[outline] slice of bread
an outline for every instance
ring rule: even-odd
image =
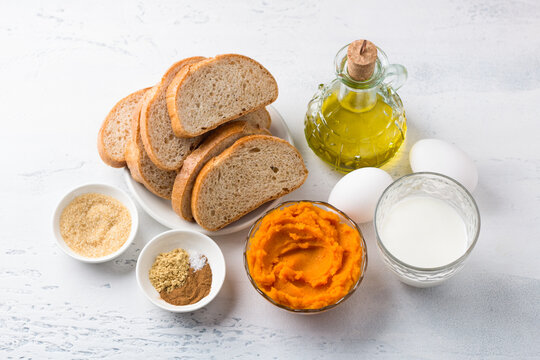
[[[175,178],[176,178],[176,171],[169,171],[160,169],[151,161],[144,148],[140,134],[139,124],[140,122],[140,111],[143,106],[143,102],[147,101],[153,94],[152,91],[156,91],[154,87],[152,90],[148,91],[149,95],[141,103],[137,111],[134,112],[132,118],[132,136],[128,142],[125,156],[128,167],[133,178],[137,181],[142,184],[150,191],[156,195],[165,199],[170,199]]]
[[[250,123],[262,129],[269,129],[271,125],[271,117],[269,113],[264,107],[260,109],[243,116],[236,120],[241,121],[245,121]]]
[[[207,59],[182,69],[174,78],[167,90],[167,107],[172,123],[172,127],[175,134],[180,137],[192,137],[200,135],[224,123],[238,118],[263,107],[275,101],[278,95],[278,89],[276,81],[267,69],[253,59],[238,54],[226,54]]]
[[[187,157],[181,169],[176,177],[172,193],[172,206],[174,211],[186,220],[193,221],[191,209],[191,197],[193,186],[198,175],[203,166],[212,158],[218,155],[232,145],[235,141],[244,136],[266,132],[268,133],[267,129],[252,125],[251,121],[234,121],[223,125],[212,131],[208,137],[201,143],[201,145]],[[250,118],[258,120],[258,116]],[[243,117],[238,120],[245,119]]]
[[[125,148],[130,136],[130,126],[133,112],[148,89],[148,88],[134,92],[118,102],[109,113],[105,119],[99,131],[97,144],[98,148],[98,152],[101,158],[107,165],[118,168],[126,165],[125,156]]]
[[[140,129],[139,125],[140,121],[140,113],[143,103],[151,94],[155,90],[152,88],[148,90],[142,100],[141,100],[132,114],[130,136],[128,141],[126,145],[125,152],[126,164],[128,168],[133,179],[138,182],[142,184],[144,180],[141,173],[139,164],[140,150],[137,144],[138,139],[140,139]],[[144,151],[144,147],[142,150]]]
[[[305,182],[308,173],[302,158],[297,149],[286,141],[272,136],[264,135],[251,135],[239,139],[230,147],[222,153],[209,161],[201,170],[195,182],[192,193],[192,209],[193,217],[200,226],[211,231],[218,230],[233,222],[266,202],[280,197],[295,190]]]
[[[155,165],[164,170],[176,170],[180,168],[184,160],[198,144],[202,139],[201,137],[189,138],[179,138],[174,135],[166,104],[166,90],[176,74],[183,68],[205,59],[201,57],[191,57],[178,62],[171,66],[163,76],[152,97],[142,106],[140,123],[141,137],[147,154]]]

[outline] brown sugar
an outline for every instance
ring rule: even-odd
[[[131,231],[131,217],[129,212],[125,206],[119,201],[109,196],[96,193],[88,193],[79,196],[66,206],[60,217],[60,232],[67,246],[80,255],[91,258],[103,257],[117,251],[127,240]]]

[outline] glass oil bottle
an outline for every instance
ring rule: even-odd
[[[401,65],[389,64],[384,52],[367,40],[358,40],[340,49],[335,58],[336,79],[326,85],[319,85],[319,89],[309,104],[305,119],[305,134],[308,145],[319,157],[339,171],[345,173],[361,167],[380,167],[394,156],[404,141],[406,132],[406,119],[402,102],[396,91],[406,81],[407,75],[406,69]]]

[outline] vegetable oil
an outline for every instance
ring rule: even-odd
[[[336,55],[336,64],[337,78],[328,85],[321,85],[318,92],[309,104],[305,122],[305,134],[308,145],[320,158],[341,172],[348,172],[361,167],[380,167],[394,156],[404,141],[406,132],[406,119],[401,100],[395,91],[392,85],[399,87],[406,79],[406,70],[400,65],[388,65],[384,54],[378,47],[371,72],[364,71],[361,75],[366,79],[356,80],[349,73],[351,69],[346,60],[351,61],[350,57],[344,58],[343,52],[349,50],[347,45]]]

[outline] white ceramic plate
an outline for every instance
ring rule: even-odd
[[[112,260],[126,251],[133,241],[138,229],[138,213],[135,204],[128,194],[116,187],[104,184],[87,184],[78,187],[68,192],[61,200],[58,204],[53,215],[52,224],[54,233],[58,246],[68,255],[80,261],[90,263],[100,263]],[[87,193],[97,193],[110,196],[121,202],[129,211],[131,218],[131,230],[128,238],[124,244],[115,252],[105,256],[97,258],[91,258],[85,257],[73,251],[65,242],[60,232],[60,217],[65,207],[77,197]]]
[[[160,198],[149,191],[142,185],[133,180],[127,168],[126,167],[124,174],[125,179],[131,192],[137,201],[141,206],[150,216],[163,225],[172,229],[181,229],[198,231],[208,235],[224,235],[234,233],[244,229],[248,227],[266,211],[275,206],[279,202],[279,198],[273,201],[265,204],[233,223],[220,230],[213,232],[204,229],[194,222],[188,222],[183,219],[173,211],[170,201]],[[288,128],[280,114],[271,105],[266,108],[269,111],[272,121],[270,129],[272,135],[282,138],[294,145],[293,140]]]
[[[183,230],[170,230],[156,236],[144,247],[139,256],[136,267],[136,275],[139,286],[148,299],[157,306],[168,311],[179,312],[190,312],[202,308],[212,301],[218,294],[223,284],[225,277],[226,269],[224,257],[218,245],[209,237],[198,232]],[[206,256],[212,272],[212,282],[210,291],[208,295],[195,304],[179,306],[173,305],[168,303],[162,299],[149,280],[149,271],[153,264],[156,257],[161,253],[171,251],[178,248],[182,248],[188,252],[195,251],[202,255]]]

